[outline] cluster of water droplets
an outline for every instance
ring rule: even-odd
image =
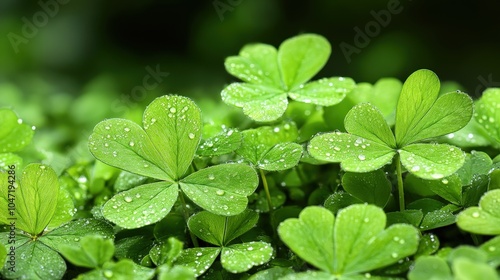
[[[271,245],[264,242],[251,242],[245,243],[223,248],[221,255],[221,263],[224,268],[229,271],[233,273],[238,273],[246,271],[250,269],[254,266],[262,265],[269,261],[273,255],[273,249]]]

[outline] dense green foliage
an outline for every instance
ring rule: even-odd
[[[101,120],[80,140],[93,157],[85,153],[42,152],[32,140],[37,131],[22,121],[12,109],[0,109],[0,224],[0,262],[4,265],[0,275],[7,279],[206,279],[476,279],[498,279],[500,269],[500,88],[488,88],[478,101],[460,91],[442,92],[438,76],[428,69],[417,70],[403,82],[386,77],[374,84],[358,83],[348,77],[333,77],[310,81],[327,62],[331,50],[329,42],[319,34],[303,34],[284,41],[278,48],[264,44],[245,45],[238,55],[227,58],[224,65],[230,74],[242,80],[228,85],[221,92],[223,103],[212,104],[176,94],[161,95],[140,111],[142,119],[134,112]]]

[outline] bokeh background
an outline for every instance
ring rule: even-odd
[[[156,97],[168,93],[177,93],[195,98],[202,108],[220,103],[220,91],[229,83],[236,80],[225,71],[223,64],[225,57],[236,54],[246,43],[261,42],[278,46],[283,40],[301,33],[317,33],[326,37],[332,45],[332,54],[328,63],[318,76],[348,76],[359,82],[374,82],[383,77],[395,77],[403,80],[416,69],[425,68],[435,71],[443,81],[456,81],[456,87],[477,98],[486,87],[500,86],[500,0],[463,1],[371,0],[320,0],[316,1],[228,0],[203,1],[185,0],[143,0],[139,1],[99,0],[0,0],[0,107],[13,108],[25,122],[37,126],[36,143],[46,151],[58,151],[62,153],[75,150],[81,144],[80,154],[85,154],[85,141],[96,123],[105,118],[124,117],[139,121],[144,107]],[[372,36],[361,46],[356,44],[357,28],[364,30],[380,13],[389,7],[396,7],[401,12],[395,13],[378,29],[372,29]],[[143,79],[153,70],[161,73],[152,82],[154,86],[142,91]],[[348,44],[360,50],[346,58],[340,45]]]

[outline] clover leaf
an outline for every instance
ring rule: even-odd
[[[243,112],[252,119],[262,122],[274,121],[283,115],[288,105],[288,98],[302,102],[315,104],[323,106],[329,106],[339,103],[355,85],[353,79],[340,77],[325,78],[307,83],[326,63],[331,51],[331,46],[324,37],[314,34],[302,34],[284,41],[277,50],[272,46],[264,44],[254,44],[245,46],[237,56],[228,57],[225,62],[226,71],[246,83],[233,83],[222,90],[221,95],[224,102],[228,104],[243,108]]]
[[[0,223],[9,224],[9,217],[16,217],[16,227],[33,236],[41,235],[52,219],[56,210],[59,191],[59,184],[57,176],[53,170],[48,166],[40,164],[29,164],[24,168],[22,177],[15,189],[8,191],[8,187],[2,184],[8,182],[6,173],[2,173],[2,181],[0,184],[2,188],[0,191],[0,200],[3,201],[2,205],[6,205],[14,199],[16,207],[15,211],[3,211],[0,214]]]
[[[337,276],[353,276],[392,264],[416,252],[418,246],[419,236],[418,230],[407,224],[397,224],[385,229],[386,217],[382,209],[372,205],[356,204],[345,208],[339,211],[336,218],[331,212],[321,207],[313,206],[307,207],[300,213],[299,218],[288,219],[280,224],[278,231],[280,237],[289,248],[306,261],[324,272]]]
[[[22,119],[19,119],[15,112],[9,109],[0,109],[0,123],[2,124],[0,127],[0,168],[3,169],[10,165],[15,165],[20,166],[22,162],[22,158],[13,153],[21,150],[29,144],[33,138],[34,132],[32,127],[22,122]]]
[[[500,234],[500,209],[498,206],[500,202],[500,190],[496,189],[488,192],[482,196],[478,207],[470,207],[459,213],[457,217],[457,225],[462,229],[473,233],[489,235],[496,235]]]
[[[205,211],[200,212],[190,217],[188,221],[189,230],[199,238],[211,244],[219,246],[220,248],[211,247],[205,248],[194,248],[183,251],[177,262],[183,265],[192,267],[196,274],[198,276],[205,272],[210,266],[218,255],[221,254],[221,261],[222,267],[232,273],[238,273],[247,271],[254,266],[261,265],[269,261],[273,253],[273,249],[268,243],[260,241],[255,241],[238,244],[231,244],[234,240],[255,226],[258,220],[258,214],[248,209],[243,212],[235,216],[226,217],[218,215]]]
[[[125,228],[136,228],[157,222],[167,215],[177,200],[179,189],[196,204],[205,209],[221,215],[234,215],[243,211],[247,204],[247,197],[257,188],[258,180],[255,171],[249,166],[242,164],[222,164],[190,174],[186,174],[198,148],[201,136],[201,114],[199,108],[189,98],[177,96],[163,96],[156,99],[146,108],[143,118],[143,128],[131,121],[120,119],[110,119],[97,124],[89,140],[89,148],[94,156],[105,163],[136,174],[153,178],[162,181],[138,186],[116,194],[104,205],[102,210],[105,218]],[[225,203],[216,203],[222,200]]]
[[[401,178],[400,163],[411,173],[423,179],[439,179],[451,175],[464,164],[464,154],[459,148],[444,144],[414,143],[440,136],[458,130],[467,124],[472,116],[472,99],[464,93],[455,92],[444,94],[438,98],[439,88],[439,81],[436,75],[431,71],[423,69],[417,71],[410,75],[403,85],[396,111],[395,133],[393,133],[379,110],[374,106],[368,103],[362,103],[353,107],[346,116],[344,122],[347,133],[334,132],[317,135],[310,140],[308,151],[314,158],[330,162],[340,162],[343,169],[352,172],[368,172],[378,169],[391,162],[396,154],[397,176]],[[404,209],[402,178],[398,183],[400,208]]]

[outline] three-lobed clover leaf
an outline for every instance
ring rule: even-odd
[[[329,43],[324,37],[314,34],[302,34],[284,41],[277,50],[272,46],[264,44],[254,44],[245,46],[237,56],[228,57],[225,62],[225,68],[229,73],[246,83],[233,83],[223,89],[221,95],[224,102],[239,107],[243,108],[244,114],[257,121],[264,122],[274,121],[283,115],[288,105],[288,98],[302,102],[315,104],[323,106],[329,106],[339,103],[355,86],[353,79],[340,77],[325,78],[307,83],[312,77],[318,73],[325,64],[331,52],[331,47]]]
[[[476,234],[495,235],[500,234],[500,189],[496,189],[488,192],[482,196],[478,206],[470,207],[461,212],[457,217],[457,225],[462,229]]]
[[[256,172],[250,167],[244,164],[223,164],[207,168],[188,175],[186,173],[196,153],[201,136],[201,114],[199,108],[189,98],[178,96],[163,96],[156,99],[146,108],[143,118],[143,128],[131,121],[120,119],[110,119],[97,124],[89,140],[89,148],[94,156],[105,163],[139,175],[150,177],[162,181],[143,185],[118,193],[105,203],[102,210],[105,218],[124,228],[136,228],[157,222],[167,215],[177,200],[179,188],[196,204],[207,210],[220,215],[234,215],[240,213],[246,208],[248,196],[257,188],[258,180]]]
[[[362,103],[355,106],[347,113],[344,123],[347,133],[336,132],[321,134],[312,138],[308,147],[309,153],[317,159],[332,162],[340,162],[344,170],[354,172],[366,172],[378,169],[391,162],[397,152],[402,164],[410,172],[421,178],[428,179],[440,179],[450,175],[462,166],[464,159],[464,154],[459,148],[444,144],[415,143],[447,134],[464,127],[472,117],[472,100],[467,94],[456,92],[448,93],[438,97],[439,89],[439,81],[436,75],[428,70],[418,70],[408,77],[403,86],[396,110],[396,122],[394,135],[378,108],[368,103]]]
[[[300,213],[299,218],[288,219],[281,223],[278,229],[279,236],[290,249],[307,262],[320,269],[324,275],[330,274],[339,277],[354,277],[358,274],[371,271],[397,262],[402,259],[413,254],[417,251],[419,236],[418,230],[408,224],[396,224],[385,229],[386,217],[384,211],[380,208],[372,205],[356,204],[345,208],[339,211],[336,218],[328,209],[316,206],[307,207]],[[312,271],[308,271],[303,276],[312,276]]]
[[[206,242],[220,247],[191,248],[183,251],[176,263],[193,268],[197,277],[208,269],[220,253],[222,267],[232,273],[239,273],[247,271],[254,266],[261,265],[269,261],[273,253],[273,249],[268,243],[260,241],[255,241],[243,243],[231,243],[237,238],[248,231],[255,226],[259,218],[258,214],[248,209],[243,212],[235,216],[226,217],[218,215],[205,211],[200,212],[190,217],[188,221],[189,230],[199,238]]]

